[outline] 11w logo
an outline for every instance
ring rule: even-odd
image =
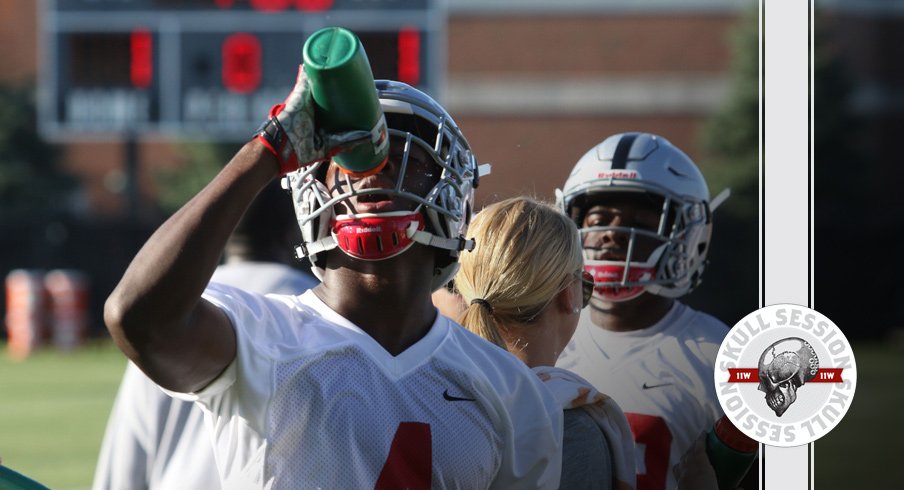
[[[723,340],[716,362],[714,381],[721,406],[733,424],[747,436],[763,444],[782,447],[799,446],[816,440],[836,426],[848,409],[856,387],[857,371],[852,349],[842,331],[821,313],[803,306],[790,304],[777,304],[764,307],[747,315],[732,328]]]
[[[729,374],[728,382],[732,383],[743,382],[760,383],[759,368],[728,368]],[[843,368],[819,368],[816,372],[814,377],[807,382],[813,383],[818,382],[839,383],[843,383],[842,374]]]

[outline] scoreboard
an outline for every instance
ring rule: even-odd
[[[222,141],[245,141],[275,104],[281,102],[292,88],[302,56],[302,46],[309,35],[326,26],[346,26],[361,38],[375,77],[404,81],[438,98],[444,71],[445,13],[437,0],[43,0],[40,31],[41,61],[39,80],[39,122],[42,133],[53,140],[141,134],[194,137]]]

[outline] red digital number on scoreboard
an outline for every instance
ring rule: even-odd
[[[140,89],[145,89],[149,87],[153,79],[153,38],[149,30],[143,28],[139,28],[132,31],[130,38],[130,79],[133,87]]]
[[[398,34],[398,80],[413,85],[417,85],[420,81],[420,75],[421,71],[420,64],[421,37],[419,30],[412,28],[402,28]]]
[[[261,47],[260,42],[256,36],[246,33],[236,33],[228,36],[224,41],[222,47],[222,80],[225,87],[234,93],[245,94],[253,92],[259,87],[261,79]]]

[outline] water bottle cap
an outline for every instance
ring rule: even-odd
[[[304,65],[310,68],[318,70],[327,70],[343,66],[355,56],[359,48],[359,39],[349,30],[339,27],[329,27],[317,31],[308,38],[303,49]]]

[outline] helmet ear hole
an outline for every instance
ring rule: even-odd
[[[586,195],[581,194],[575,197],[571,202],[567,204],[567,214],[575,223],[581,229],[586,213],[586,202],[587,200]]]

